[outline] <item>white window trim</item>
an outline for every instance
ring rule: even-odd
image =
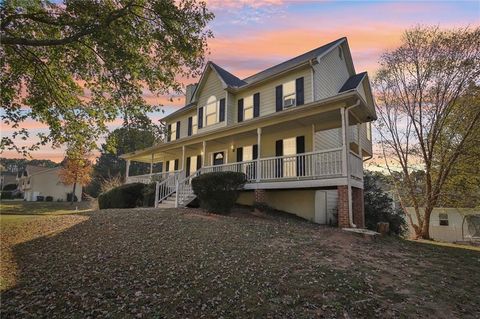
[[[295,80],[290,80],[292,81],[288,81],[282,84],[282,108],[285,109],[297,106],[296,91],[295,87],[296,83]],[[295,102],[293,106],[285,107],[285,98],[290,96],[293,96]],[[293,93],[286,94],[285,91],[285,84],[292,82],[294,87]]]
[[[177,123],[178,122],[173,122],[175,123],[171,124],[170,141],[172,141],[176,140]]]
[[[243,120],[249,120],[254,118],[254,102],[253,95],[249,95],[249,96],[243,98],[244,100],[243,116]],[[251,110],[251,117],[247,117],[247,110]],[[251,105],[247,105],[246,101],[251,99]]]
[[[213,95],[209,98],[210,100],[213,96],[215,98],[215,102],[210,102],[209,104],[207,99],[207,104],[205,104],[204,108],[203,106],[204,110],[203,118],[204,122],[204,127],[212,126],[219,123],[219,101],[216,96]],[[208,124],[207,120],[207,116],[210,115],[212,115],[215,114],[215,122],[210,124]],[[210,113],[206,112],[208,111],[208,106],[213,105],[211,104],[215,104],[215,112]]]

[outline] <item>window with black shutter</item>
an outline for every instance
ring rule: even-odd
[[[219,107],[219,122],[221,122],[225,121],[225,98],[224,98],[220,100]]]
[[[283,175],[283,159],[281,158],[279,158],[275,160],[275,177],[278,178],[282,177]],[[282,156],[283,156],[283,140],[277,140],[276,142],[275,149],[275,153],[277,157]]]
[[[276,94],[275,92],[276,99],[276,112],[282,111],[283,109],[283,87],[282,85],[280,85],[275,88]]]
[[[305,176],[305,156],[303,155],[301,156],[297,156],[296,165],[296,170],[297,176]],[[297,154],[301,154],[305,153],[305,137],[303,136],[297,136],[296,139],[296,152]]]
[[[191,158],[189,157],[187,157],[186,162],[186,169],[185,171],[186,177],[190,176],[190,172]]]
[[[200,107],[198,110],[198,128],[202,128],[203,126],[203,107]]]
[[[194,118],[190,117],[188,119],[188,133],[187,131],[188,136],[191,136],[192,134],[192,127],[193,119]]]
[[[179,167],[179,159],[175,159],[174,166],[174,170],[177,171]]]
[[[237,119],[238,117],[238,122],[242,122],[243,120],[244,110],[243,105],[244,107],[243,100],[244,99],[239,99],[238,102],[238,110],[237,115],[238,115]]]
[[[243,149],[244,148],[241,147],[237,148],[236,153],[237,162],[242,162],[243,160]]]
[[[255,93],[253,96],[253,117],[258,117],[260,114],[260,93]]]
[[[181,125],[180,121],[177,121],[176,124],[176,139],[179,139],[180,137],[180,123]]]
[[[197,167],[196,167],[198,171],[201,167],[202,165],[202,155],[197,155]]]
[[[304,103],[304,78],[302,77],[297,79],[296,80],[295,86],[296,88],[296,105],[303,105]]]
[[[168,124],[167,131],[167,142],[171,141],[172,125],[170,124]]]

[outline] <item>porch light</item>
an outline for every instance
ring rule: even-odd
[[[231,151],[234,151],[235,148],[233,144],[231,144]]]

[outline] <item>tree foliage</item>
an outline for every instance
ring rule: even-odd
[[[401,180],[395,179],[397,187],[404,186],[406,199],[412,202],[418,222],[414,224],[412,218],[410,221],[417,237],[429,238],[430,215],[434,207],[438,204],[447,180],[472,136],[473,130],[480,122],[480,106],[466,97],[471,86],[480,81],[480,27],[446,30],[442,30],[437,27],[416,27],[405,32],[400,46],[394,50],[383,54],[380,61],[381,67],[375,79],[375,89],[377,97],[378,128],[387,164],[390,170],[396,167],[400,169]],[[423,184],[425,189],[420,192],[412,179],[412,172],[419,169],[424,171]],[[425,207],[424,216],[420,212],[420,205]],[[454,111],[461,104],[462,112]]]
[[[403,211],[400,209],[394,208],[394,203],[391,196],[384,190],[385,186],[391,184],[387,177],[380,173],[367,171],[364,175],[364,193],[365,215],[365,223],[367,228],[376,231],[378,222],[388,222],[390,226],[389,227],[391,233],[398,235],[403,235],[407,229],[406,220]]]
[[[78,151],[78,149],[74,149],[74,151],[67,152],[67,156],[63,163],[62,162],[63,168],[60,170],[59,175],[61,182],[67,185],[73,185],[71,200],[74,201],[77,184],[84,186],[91,182],[92,167],[88,152],[82,151]]]
[[[14,173],[21,171],[25,169],[27,165],[39,166],[51,168],[57,167],[59,164],[54,162],[50,160],[41,160],[35,159],[31,160],[23,158],[7,159],[9,158],[0,158],[0,164],[3,168],[2,170],[9,172]]]
[[[13,136],[2,136],[1,149],[14,149],[24,152],[38,148],[39,144],[51,142],[55,145],[77,143],[93,147],[98,137],[107,131],[107,123],[121,116],[126,126],[137,123],[150,124],[150,120],[145,114],[159,109],[159,105],[149,105],[143,97],[150,92],[155,96],[181,93],[179,79],[197,76],[203,63],[208,39],[212,34],[206,27],[213,16],[206,8],[205,3],[192,0],[175,0],[65,1],[61,2],[41,1],[21,1],[7,0],[0,3],[0,15],[1,101],[4,112],[0,115],[3,121],[15,129]],[[49,134],[38,134],[39,142],[20,147],[16,142],[16,138],[32,141],[29,130],[21,125],[29,119],[46,124],[49,128]]]

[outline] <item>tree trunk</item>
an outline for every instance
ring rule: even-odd
[[[75,196],[76,188],[76,183],[73,184],[73,189],[71,199],[71,205],[73,205]]]
[[[430,239],[429,231],[430,221],[431,214],[433,210],[433,206],[429,205],[426,205],[424,212],[424,218],[422,227],[421,238],[424,239]]]

